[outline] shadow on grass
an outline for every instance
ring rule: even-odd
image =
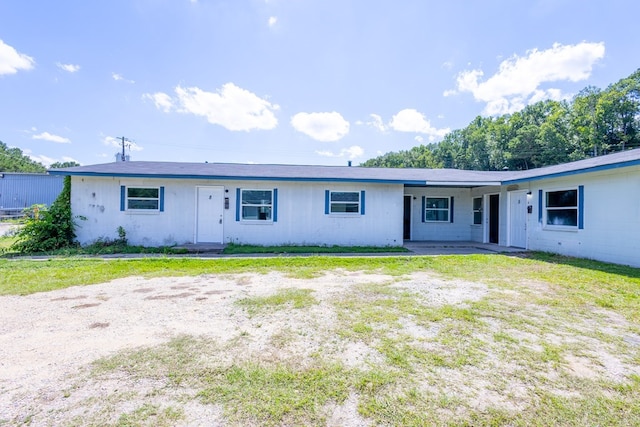
[[[617,264],[608,263],[584,258],[571,257],[547,252],[525,252],[513,254],[511,256],[545,262],[557,265],[564,265],[582,269],[596,270],[600,272],[625,276],[632,279],[640,279],[640,268]]]

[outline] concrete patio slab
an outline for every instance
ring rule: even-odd
[[[432,255],[455,254],[484,254],[507,253],[517,253],[526,252],[527,249],[501,246],[496,244],[465,241],[405,241],[403,246],[416,255]]]

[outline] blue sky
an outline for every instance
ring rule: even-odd
[[[345,165],[349,159],[355,164],[390,151],[405,150],[421,143],[438,142],[450,130],[465,127],[475,116],[505,114],[542,99],[569,99],[588,84],[603,88],[640,68],[640,48],[636,20],[640,13],[640,3],[630,0],[431,1],[267,0],[69,0],[47,1],[3,0],[0,4],[0,140],[44,163],[73,160],[83,164],[112,162],[122,136],[128,138],[131,160]]]

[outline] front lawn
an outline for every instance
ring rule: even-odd
[[[164,344],[127,350],[95,361],[86,373],[78,373],[73,386],[64,390],[67,406],[54,415],[56,420],[81,421],[72,414],[82,413],[82,421],[94,425],[179,425],[191,419],[193,408],[214,413],[228,425],[362,425],[529,426],[640,425],[640,269],[536,253],[524,256],[468,255],[425,257],[309,257],[206,259],[159,258],[126,260],[56,259],[42,261],[0,260],[0,295],[18,295],[102,282],[129,276],[157,277],[198,276],[189,289],[197,289],[198,281],[222,278],[236,282],[240,293],[230,295],[225,318],[232,338],[221,342],[206,336],[169,336]],[[280,272],[281,289],[266,293],[250,285],[247,274]],[[361,281],[329,291],[317,286],[326,273],[335,281],[350,283],[357,274]],[[100,399],[83,400],[74,396],[100,389]],[[295,289],[285,278],[299,278]],[[144,384],[145,392],[126,386]],[[49,415],[33,411],[37,421]]]

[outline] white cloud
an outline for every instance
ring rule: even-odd
[[[342,149],[339,153],[335,153],[331,151],[316,151],[316,154],[326,157],[339,158],[347,157],[348,159],[352,160],[359,157],[363,157],[364,151],[360,146],[352,146],[347,148]]]
[[[0,75],[9,74],[14,74],[20,70],[28,70],[32,69],[35,63],[34,59],[27,55],[18,52],[16,49],[0,40]]]
[[[413,139],[417,142],[422,143],[424,142],[424,138],[422,136],[418,135]]]
[[[72,157],[64,156],[60,159],[55,159],[47,156],[41,155],[36,155],[32,154],[32,150],[28,149],[23,149],[23,153],[29,157],[30,159],[40,163],[47,167],[54,163],[59,162],[72,162],[81,163]]]
[[[297,130],[316,140],[326,142],[336,141],[342,138],[349,133],[350,124],[339,113],[335,112],[307,113],[298,113],[291,118],[291,125]]]
[[[431,126],[430,121],[426,119],[423,114],[414,109],[404,109],[393,116],[389,126],[396,131],[405,132],[421,133],[428,135],[430,141],[443,137],[450,132],[449,128],[438,129]]]
[[[369,126],[373,127],[381,132],[385,132],[388,128],[387,127],[384,123],[381,116],[376,114],[371,113],[370,116],[372,120],[364,123]]]
[[[52,158],[42,155],[37,156],[35,155],[28,155],[29,158],[35,161],[43,164],[44,166],[49,167],[51,164],[56,162],[56,160]]]
[[[103,143],[104,145],[116,148],[121,151],[122,147],[122,139],[109,136],[103,138]],[[125,139],[125,148],[131,151],[142,151],[144,148],[133,142]]]
[[[276,25],[277,21],[278,20],[276,16],[271,16],[270,18],[269,16],[268,23],[269,27],[272,27]]]
[[[50,132],[41,132],[41,133],[33,135],[32,134],[32,139],[43,140],[49,141],[57,143],[70,143],[71,141],[67,138],[49,133]]]
[[[568,98],[572,97],[567,94],[563,94],[561,90],[552,88],[545,90],[536,90],[529,99],[529,103],[535,103],[543,100],[550,99],[556,101],[560,101],[566,99],[570,99]]]
[[[472,93],[475,99],[486,103],[485,113],[491,115],[509,113],[520,109],[529,104],[544,99],[561,99],[567,96],[560,93],[559,89],[553,88],[544,90],[539,87],[544,83],[564,81],[576,82],[588,79],[595,63],[604,57],[605,51],[605,46],[603,42],[597,43],[582,42],[575,45],[554,44],[552,48],[541,51],[534,49],[527,52],[526,56],[522,57],[515,55],[500,64],[498,72],[485,81],[480,81],[484,74],[482,70],[471,70],[461,72],[457,77],[457,86],[455,91],[446,91],[443,95],[448,96],[466,91]]]
[[[364,155],[364,150],[359,146],[352,146],[348,148],[343,150],[342,150],[348,157],[350,159],[354,159],[360,157]]]
[[[215,92],[204,91],[197,87],[184,88],[178,85],[175,89],[177,97],[177,112],[188,113],[205,117],[209,123],[220,125],[231,131],[248,131],[256,129],[268,130],[276,127],[278,122],[274,112],[278,110],[279,106],[259,97],[251,92],[241,88],[231,83],[227,83]]]
[[[142,98],[152,100],[157,108],[161,110],[166,113],[170,112],[173,108],[173,100],[168,94],[159,92],[152,94],[143,94]]]
[[[120,74],[113,72],[112,73],[112,78],[116,81],[122,81],[133,84],[135,83],[135,81],[124,78],[124,76]]]
[[[231,83],[227,83],[215,92],[204,91],[197,87],[184,88],[180,86],[175,87],[176,98],[162,92],[143,94],[142,98],[152,100],[157,108],[167,113],[174,111],[205,117],[209,123],[220,125],[231,131],[248,131],[256,129],[273,129],[279,124],[274,112],[279,111],[279,106],[259,97],[251,92],[241,88]]]
[[[41,163],[47,167],[51,165],[53,163],[57,160],[43,155],[37,155],[31,154],[34,152],[30,149],[23,149],[22,152],[26,155],[32,160]]]
[[[70,73],[74,73],[80,70],[80,66],[75,64],[63,64],[59,62],[55,64],[57,65],[57,67],[61,69]]]

